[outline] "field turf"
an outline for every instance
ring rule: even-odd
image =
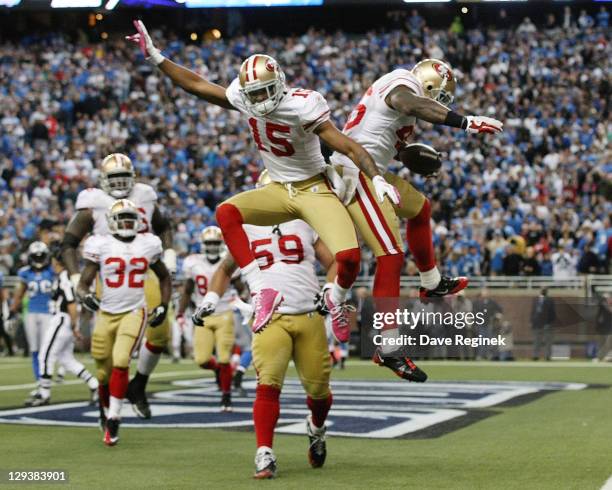
[[[354,489],[358,488],[465,489],[600,489],[612,473],[611,443],[612,427],[612,365],[581,362],[540,363],[432,362],[421,363],[433,380],[570,381],[607,386],[586,390],[553,392],[528,403],[492,408],[497,414],[456,431],[431,439],[380,440],[333,437],[328,438],[328,458],[324,469],[312,470],[306,460],[306,436],[276,435],[275,446],[279,467],[278,479],[271,481],[253,481],[254,434],[250,432],[204,429],[122,429],[120,445],[111,449],[102,445],[100,432],[93,428],[48,427],[0,424],[0,470],[36,468],[68,470],[70,481],[67,485],[32,484],[31,488],[144,488],[151,489],[208,488],[229,489],[245,488]],[[32,388],[29,360],[21,358],[1,358],[0,363],[0,409],[20,407]],[[150,392],[171,389],[170,380],[200,378],[207,375],[185,360],[176,366],[163,360],[149,384]],[[350,360],[345,371],[333,371],[335,379],[395,379],[391,373],[368,362]],[[84,400],[84,385],[78,382],[53,387],[53,403]],[[29,488],[23,483],[6,487]]]

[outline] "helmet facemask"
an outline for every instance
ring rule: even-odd
[[[45,268],[50,262],[50,253],[48,247],[42,242],[35,242],[30,245],[28,252],[28,262],[31,267],[36,270],[41,270]]]
[[[206,257],[208,261],[212,263],[216,263],[220,259],[223,248],[223,242],[220,240],[204,240],[202,243],[202,252]]]
[[[134,185],[134,177],[133,173],[123,171],[115,173],[100,174],[100,185],[102,190],[114,198],[119,199],[125,198],[130,195]]]
[[[285,79],[284,74],[280,71],[278,79],[271,80],[264,82],[256,82],[248,84],[246,87],[240,89],[240,93],[247,108],[254,116],[262,117],[274,111],[279,105],[285,93]]]
[[[107,217],[109,230],[112,235],[118,236],[124,238],[133,238],[138,234],[140,221],[140,217],[138,211],[128,209],[124,209],[114,213],[109,213]]]

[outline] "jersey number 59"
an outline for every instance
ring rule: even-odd
[[[283,235],[278,240],[278,248],[280,252],[285,258],[281,258],[281,262],[288,264],[300,264],[304,259],[304,249],[302,241],[298,235]],[[262,270],[270,268],[275,262],[274,254],[268,249],[262,248],[273,243],[271,238],[265,239],[255,240],[251,242],[252,250],[256,260],[259,262],[260,268]]]

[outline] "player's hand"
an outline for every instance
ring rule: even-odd
[[[203,301],[197,308],[195,312],[193,313],[192,317],[192,321],[194,325],[200,327],[204,326],[204,318],[212,314],[215,310],[216,306],[211,303],[207,301]]]
[[[316,294],[314,302],[315,303],[315,307],[319,314],[323,316],[328,315],[329,311],[326,304],[325,299],[325,295],[329,289],[331,289],[334,283],[328,282],[323,287],[320,292]]]
[[[161,53],[160,50],[155,47],[149,34],[143,22],[139,20],[134,20],[133,23],[138,33],[126,37],[127,40],[138,44],[142,53],[147,61],[156,66],[163,62],[165,58]]]
[[[467,124],[465,131],[468,133],[476,134],[481,133],[490,133],[490,134],[502,132],[503,130],[503,123],[495,119],[483,116],[466,116]]]
[[[94,312],[98,311],[100,306],[100,302],[98,298],[96,297],[94,293],[90,293],[81,298],[81,302],[84,307],[88,310],[92,312]]]
[[[166,267],[171,275],[175,275],[177,271],[177,258],[176,253],[174,249],[169,248],[163,251],[163,262]]]
[[[376,194],[379,201],[381,204],[384,200],[385,196],[387,196],[393,204],[398,205],[400,204],[400,196],[399,192],[396,187],[386,181],[382,175],[376,175],[372,180],[374,185]]]
[[[153,311],[148,315],[150,316],[149,323],[150,327],[156,327],[163,323],[167,315],[167,311],[168,309],[167,305],[162,304],[153,309]]]
[[[78,326],[75,326],[72,331],[73,331],[73,335],[75,340],[80,342],[81,341],[83,340],[83,337]]]

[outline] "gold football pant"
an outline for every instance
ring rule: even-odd
[[[359,233],[367,245],[377,257],[385,255],[403,254],[403,246],[400,231],[400,218],[412,218],[420,213],[426,198],[407,181],[394,174],[389,172],[384,176],[386,180],[397,188],[401,197],[400,206],[395,206],[386,198],[382,204],[378,201],[372,181],[360,171],[358,185],[353,199],[347,207],[349,213]]]
[[[165,348],[170,338],[170,319],[171,315],[169,311],[163,323],[155,327],[146,326],[145,335],[146,340],[152,345],[161,349]],[[144,286],[145,300],[147,307],[148,313],[161,304],[161,292],[157,275],[150,269],[149,269],[145,278]],[[102,287],[99,274],[96,283],[96,296],[101,299],[102,293]]]
[[[326,398],[330,393],[329,383],[331,368],[323,319],[317,312],[297,315],[275,314],[270,323],[263,331],[254,335],[252,349],[254,366],[257,373],[257,384],[273,386],[281,390],[289,361],[293,359],[302,384],[307,394],[314,399]]]
[[[213,348],[216,352],[217,362],[221,364],[225,364],[230,362],[232,350],[234,343],[234,316],[232,310],[227,312],[206,317],[202,327],[194,326],[193,342],[194,358],[197,365],[201,366],[210,361],[213,353]]]
[[[107,384],[113,367],[122,368],[128,368],[133,353],[139,344],[144,331],[147,318],[146,308],[142,308],[127,312],[116,314],[108,313],[101,310],[97,312],[95,324],[91,342],[91,353],[96,363],[98,381],[102,384]]]
[[[346,209],[331,189],[325,177],[320,174],[303,181],[284,184],[273,182],[263,187],[237,194],[220,205],[231,204],[237,207],[245,223],[262,226],[270,226],[297,219],[302,219],[311,226],[334,255],[341,251],[358,248],[358,243],[354,226]]]

